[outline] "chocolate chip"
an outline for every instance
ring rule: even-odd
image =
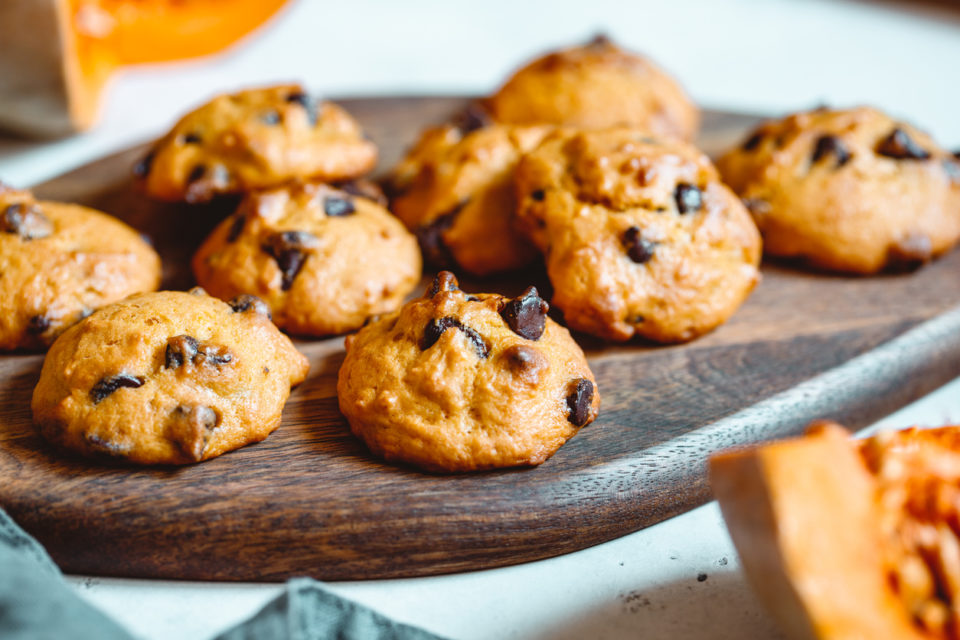
[[[334,196],[325,196],[323,205],[326,215],[332,217],[336,217],[349,215],[355,213],[356,209],[351,199]]]
[[[440,271],[435,278],[428,292],[428,296],[431,297],[442,291],[455,291],[459,290],[458,281],[455,275],[449,271]]]
[[[471,102],[468,106],[455,116],[453,120],[453,124],[460,132],[464,136],[472,132],[483,128],[493,123],[492,119],[486,109],[476,102]]]
[[[298,104],[306,111],[309,123],[314,127],[317,123],[318,117],[316,101],[308,94],[301,91],[289,94],[286,98],[286,102]]]
[[[578,427],[582,427],[589,419],[591,415],[591,411],[594,394],[594,385],[590,380],[583,378],[576,380],[574,390],[566,397],[566,403],[569,409],[568,421]]]
[[[681,183],[676,186],[674,196],[680,213],[683,214],[699,211],[702,206],[702,193],[698,187],[685,183]]]
[[[745,151],[754,151],[758,147],[765,137],[763,133],[759,131],[754,133],[742,144],[741,149]]]
[[[169,339],[165,350],[165,366],[169,369],[179,368],[188,362],[197,365],[209,365],[218,367],[230,363],[233,359],[232,355],[225,347],[201,343],[196,339],[188,335],[178,335]]]
[[[652,259],[658,243],[643,238],[640,228],[636,226],[630,226],[623,234],[621,241],[627,252],[628,257],[636,263],[641,264],[648,262]]]
[[[545,199],[545,191],[542,189],[538,189],[531,192],[531,198],[536,201],[541,202]]]
[[[699,573],[697,576],[697,581],[700,582],[704,582],[708,579],[708,575],[705,573]]]
[[[261,114],[260,119],[263,123],[270,126],[274,126],[280,124],[281,120],[281,116],[279,112],[275,110],[271,110]]]
[[[109,441],[94,434],[85,434],[84,439],[90,447],[100,452],[112,455],[123,455],[128,451],[128,447]]]
[[[592,48],[602,48],[614,46],[612,41],[607,34],[601,32],[597,34],[588,42],[586,46]]]
[[[244,215],[236,214],[229,229],[226,240],[229,244],[235,242],[241,234],[245,225],[246,219]]]
[[[876,150],[878,154],[900,160],[907,159],[924,160],[930,158],[930,153],[918,145],[912,139],[907,132],[898,127],[893,130],[888,136],[878,143]]]
[[[231,299],[227,304],[237,313],[241,313],[252,310],[256,313],[263,315],[272,320],[272,316],[268,305],[261,298],[248,294],[241,294]]]
[[[483,359],[488,357],[489,353],[489,346],[482,336],[473,329],[462,324],[460,320],[452,316],[446,316],[441,318],[431,320],[425,328],[420,346],[421,350],[427,350],[437,342],[445,331],[452,328],[458,329],[471,341],[476,352],[479,358]]]
[[[178,406],[170,415],[165,434],[169,440],[175,442],[184,454],[193,461],[201,460],[212,431],[216,428],[220,420],[219,416],[215,410],[206,406]]]
[[[530,286],[519,297],[508,300],[500,310],[500,314],[504,320],[513,332],[528,340],[538,340],[544,332],[547,314],[549,307],[548,303],[539,296],[536,287]]]
[[[169,369],[179,368],[187,362],[192,362],[198,353],[199,342],[194,338],[187,335],[179,335],[169,339],[166,347],[165,356],[165,367]]]
[[[286,231],[271,235],[263,245],[262,249],[274,258],[282,274],[281,288],[285,291],[290,289],[294,280],[302,268],[308,256],[306,249],[316,245],[318,240],[313,234],[303,231]]]
[[[22,240],[26,241],[48,237],[53,231],[53,224],[42,212],[36,204],[15,203],[6,207],[0,217],[0,231],[18,235]]]
[[[549,365],[544,355],[533,347],[521,344],[516,344],[507,348],[502,352],[502,356],[510,372],[515,376],[531,384],[537,384],[543,371],[547,369]]]
[[[31,334],[38,335],[45,333],[51,326],[51,319],[45,315],[33,315],[28,321],[27,331]]]
[[[823,135],[818,138],[816,142],[814,151],[811,162],[816,163],[825,157],[832,155],[836,160],[835,168],[841,167],[849,161],[851,156],[844,142],[838,137],[831,135]]]
[[[94,385],[90,392],[90,396],[94,404],[97,404],[120,388],[140,388],[145,382],[145,378],[122,373],[117,375],[106,377],[102,379]]]
[[[139,178],[145,178],[149,174],[155,157],[155,151],[150,151],[134,165],[133,170],[134,175]]]
[[[453,225],[457,216],[469,200],[465,199],[450,211],[439,216],[430,222],[418,228],[416,234],[422,250],[426,259],[435,265],[440,267],[451,266],[456,263],[443,239],[443,233]]]
[[[203,141],[199,134],[191,132],[184,135],[181,141],[185,144],[199,144]]]
[[[193,183],[203,178],[207,170],[206,166],[202,164],[197,164],[191,171],[187,178],[187,183]]]

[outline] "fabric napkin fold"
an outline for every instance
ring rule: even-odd
[[[96,638],[100,640],[134,640],[134,636],[79,596],[65,582],[60,571],[39,543],[20,528],[4,511],[0,508],[0,638],[7,640],[60,640]],[[438,636],[418,628],[394,621],[362,605],[336,595],[319,582],[308,578],[297,578],[288,581],[285,591],[245,622],[217,636],[217,640],[444,640]]]

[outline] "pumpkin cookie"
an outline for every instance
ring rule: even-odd
[[[545,253],[548,274],[554,288],[552,303],[562,311],[568,326],[611,340],[624,341],[636,335],[662,342],[688,341],[720,325],[739,307],[759,279],[760,237],[745,207],[721,181],[708,158],[691,145],[677,141],[657,141],[633,129],[612,129],[599,131],[553,134],[534,152],[524,157],[516,169],[518,224]]]
[[[589,128],[628,126],[644,130],[658,136],[691,139],[696,135],[699,118],[698,110],[675,81],[645,58],[620,48],[601,35],[586,45],[554,52],[535,60],[515,73],[498,92],[484,102],[494,120],[501,122],[526,125],[543,123]]]
[[[196,288],[190,292],[164,292],[136,295],[96,312],[64,333],[48,352],[32,402],[34,420],[46,440],[87,455],[103,454],[142,464],[181,464],[202,461],[264,438],[277,428],[291,386],[300,383],[308,372],[308,362],[269,320],[264,304],[249,295],[225,303]]]
[[[134,169],[147,195],[161,200],[203,202],[221,194],[232,194],[276,186],[293,179],[313,179],[327,181],[347,180],[365,174],[376,165],[377,147],[365,137],[359,125],[346,111],[334,104],[311,97],[297,84],[242,91],[218,97],[182,118],[167,135],[163,137]]]
[[[395,310],[420,281],[421,259],[415,238],[384,207],[365,197],[359,197],[320,183],[305,183],[248,195],[235,214],[216,227],[194,256],[193,269],[199,284],[212,294],[226,300],[240,294],[255,294],[267,303],[278,326],[292,333],[307,335],[335,334],[359,328],[369,316]]]
[[[432,471],[453,472],[540,464],[598,414],[600,400],[595,382],[582,351],[565,329],[546,317],[548,306],[532,287],[514,300],[493,294],[469,295],[460,290],[452,274],[442,271],[426,294],[346,339],[346,356],[339,373],[337,389],[340,407],[355,434],[362,438],[373,452],[389,460],[413,464]]]
[[[431,262],[441,267],[457,266],[473,274],[481,276],[518,268],[528,264],[536,255],[536,251],[525,238],[513,230],[514,205],[513,171],[521,154],[533,149],[549,131],[549,127],[521,127],[494,125],[466,132],[460,127],[449,125],[427,130],[394,171],[388,182],[392,197],[391,209],[418,237],[425,256]]]
[[[134,293],[156,289],[160,281],[160,259],[138,233],[117,219],[95,210],[72,204],[37,201],[29,192],[15,190],[0,184],[0,350],[45,348],[69,326],[98,308]]]
[[[717,164],[726,182],[744,199],[764,237],[764,249],[769,255],[803,259],[819,268],[868,275],[887,268],[900,269],[918,266],[949,250],[960,238],[960,161],[936,145],[929,136],[874,109],[861,107],[848,110],[819,109],[761,125],[737,148],[724,155]]]

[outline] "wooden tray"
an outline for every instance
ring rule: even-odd
[[[765,264],[763,282],[740,312],[721,329],[689,345],[664,347],[638,343],[611,347],[581,335],[604,399],[600,417],[540,468],[444,477],[381,464],[350,433],[336,406],[335,379],[342,357],[342,338],[297,343],[313,363],[310,377],[291,395],[282,427],[265,441],[196,466],[144,469],[90,463],[51,450],[31,428],[29,402],[43,359],[37,355],[0,356],[0,505],[44,544],[64,571],[102,575],[223,580],[279,580],[298,574],[333,580],[412,576],[494,567],[562,554],[621,536],[699,505],[709,498],[704,462],[712,451],[799,432],[810,419],[830,416],[853,426],[863,426],[960,375],[960,310],[949,311],[960,302],[960,251],[915,273],[865,279],[813,274]],[[150,204],[132,191],[126,175],[142,148],[111,156],[46,183],[36,190],[43,197],[83,202],[121,216],[153,236],[165,260],[167,287],[190,287],[187,257],[223,212]],[[383,166],[390,165],[423,125],[441,120],[463,104],[462,97],[344,100],[383,148]],[[708,112],[701,143],[711,153],[733,142],[756,118]],[[531,282],[543,285],[541,273],[524,273],[503,281],[464,282],[464,289],[516,291]]]

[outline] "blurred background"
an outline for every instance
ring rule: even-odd
[[[98,126],[85,133],[52,142],[0,136],[0,179],[27,187],[106,153],[163,133],[181,113],[217,93],[243,86],[298,79],[325,97],[407,94],[485,93],[493,90],[520,63],[550,47],[581,42],[602,31],[627,47],[644,52],[679,79],[702,106],[770,115],[822,104],[841,106],[869,102],[930,131],[947,148],[960,148],[960,82],[960,5],[953,2],[867,2],[812,0],[645,0],[623,1],[488,0],[484,2],[360,0],[333,3],[325,0],[291,0],[266,24],[220,54],[182,62],[140,64],[118,68],[104,89]],[[72,0],[107,6],[122,4],[119,0]],[[232,0],[200,0],[221,4],[229,12]],[[107,28],[93,17],[92,30]]]

